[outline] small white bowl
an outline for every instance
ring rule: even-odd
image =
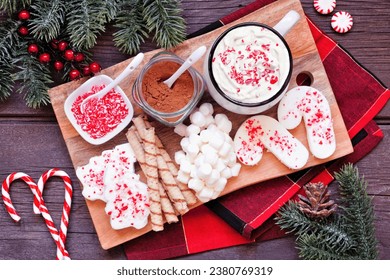
[[[65,113],[67,117],[73,126],[83,139],[89,143],[95,145],[99,145],[104,143],[110,140],[123,130],[131,121],[134,113],[133,107],[127,96],[119,86],[114,87],[115,91],[120,94],[124,101],[128,109],[128,114],[121,122],[117,127],[102,137],[95,139],[93,138],[77,124],[77,122],[71,110],[73,104],[79,96],[80,96],[91,90],[92,86],[106,85],[110,83],[113,79],[106,75],[99,75],[93,77],[89,79],[78,88],[69,95],[64,103],[64,107]]]

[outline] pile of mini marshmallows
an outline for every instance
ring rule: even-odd
[[[181,124],[175,127],[175,133],[183,137],[180,143],[182,150],[175,153],[175,161],[180,167],[177,178],[181,182],[188,185],[196,194],[200,201],[205,202],[218,197],[225,187],[229,178],[238,176],[241,168],[241,164],[237,162],[233,141],[229,134],[232,129],[232,123],[225,114],[218,114],[213,117],[214,109],[210,103],[204,103],[190,115],[190,120],[191,124],[188,126]]]

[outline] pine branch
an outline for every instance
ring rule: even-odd
[[[10,96],[13,90],[14,86],[14,81],[11,76],[13,72],[14,68],[12,61],[15,55],[16,50],[19,43],[17,34],[18,22],[9,19],[9,20],[2,22],[0,26],[0,101],[4,101],[6,99]]]
[[[186,36],[186,24],[184,20],[181,16],[182,11],[181,6],[181,2],[177,0],[144,0],[144,8],[143,15],[149,32],[154,32],[154,39],[160,47],[167,48],[173,47],[184,41]]]
[[[104,0],[95,1],[91,0],[72,0],[67,2],[67,7],[68,7],[66,16],[68,21],[67,23],[66,32],[69,36],[71,44],[74,48],[80,51],[90,49],[96,44],[98,35],[105,31],[105,25],[108,21],[108,15],[112,13],[112,9],[110,13],[107,7],[108,3]]]
[[[9,15],[10,15],[23,8],[30,5],[31,4],[31,0],[0,0],[0,10],[6,11]]]
[[[346,260],[354,258],[347,254],[345,252],[341,253],[334,251],[332,247],[328,246],[332,243],[324,242],[324,236],[316,234],[311,233],[311,234],[304,233],[299,235],[296,241],[297,247],[299,251],[299,257],[306,260]]]
[[[146,31],[146,26],[143,21],[142,10],[142,5],[141,0],[124,0],[116,19],[115,27],[120,29],[113,34],[115,46],[122,52],[128,54],[134,54],[138,52],[141,44],[148,35]]]
[[[366,192],[367,184],[363,178],[360,178],[358,169],[351,164],[344,166],[339,173],[335,173],[335,178],[339,183],[339,187],[342,203],[346,205],[344,208],[344,214],[348,225],[347,229],[348,233],[355,241],[358,245],[354,248],[359,259],[375,259],[378,257],[377,242],[375,235],[374,218],[374,213],[371,199]]]
[[[57,38],[61,31],[61,28],[64,23],[65,19],[65,12],[66,10],[64,1],[60,0],[49,1],[47,0],[42,0],[40,1],[35,1],[31,6],[31,13],[33,16],[30,20],[29,25],[30,31],[34,38],[47,42],[51,41],[53,39]]]
[[[53,83],[51,77],[50,72],[47,66],[41,63],[37,59],[26,52],[27,43],[25,43],[25,47],[21,48],[22,52],[18,54],[13,63],[17,66],[17,70],[12,77],[21,84],[17,91],[24,94],[24,99],[26,100],[27,106],[34,108],[38,108],[43,105],[46,105],[50,103],[50,99],[48,93],[49,85]]]
[[[354,247],[355,244],[343,227],[343,222],[342,218],[334,217],[336,218],[325,218],[321,220],[311,219],[299,210],[299,205],[295,202],[291,201],[280,209],[276,218],[276,223],[283,229],[288,231],[288,233],[294,233],[298,236],[305,234],[310,233],[322,236],[324,242],[331,244],[328,246],[337,253],[343,253]]]

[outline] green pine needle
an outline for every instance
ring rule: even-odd
[[[22,8],[29,6],[31,4],[31,0],[0,0],[0,10],[5,11],[10,15],[14,13]]]
[[[65,20],[65,15],[66,7],[64,1],[60,0],[56,0],[52,1],[34,1],[33,5],[31,5],[31,12],[32,16],[29,23],[29,29],[34,38],[47,42],[51,41],[53,39],[57,38],[61,31],[61,28]]]
[[[308,233],[311,233],[323,236],[324,239],[335,252],[345,252],[354,246],[354,241],[351,239],[343,228],[341,219],[336,217],[331,217],[320,220],[313,220],[307,216],[299,209],[299,205],[295,202],[290,201],[279,210],[279,214],[276,218],[276,222],[282,229],[287,230],[288,233],[294,233],[298,236]]]
[[[20,86],[17,91],[20,93],[24,94],[24,99],[26,100],[27,106],[35,109],[50,103],[50,99],[48,93],[49,87],[53,82],[51,78],[51,73],[47,66],[41,63],[33,56],[24,51],[24,53],[20,53],[14,61],[14,64],[17,65],[17,71],[13,75],[13,79],[18,82],[19,82]],[[27,44],[25,44],[25,48],[21,48],[26,50]]]
[[[310,260],[341,260],[354,259],[350,255],[334,251],[334,249],[329,242],[324,241],[325,236],[320,235],[311,233],[311,234],[304,233],[299,235],[296,241],[297,247],[299,251],[299,257],[303,259]]]
[[[120,11],[117,16],[115,26],[118,30],[113,34],[115,46],[122,52],[128,54],[134,54],[138,52],[140,48],[140,46],[148,36],[146,26],[143,21],[142,12],[142,7],[141,0],[125,0],[122,5]]]
[[[143,14],[145,22],[149,32],[154,32],[154,39],[158,45],[164,48],[170,48],[175,46],[184,41],[186,37],[186,25],[185,21],[181,16],[182,11],[181,6],[181,2],[177,0],[144,0],[144,7]]]
[[[351,164],[343,166],[340,172],[334,175],[339,184],[339,191],[341,197],[339,207],[344,211],[334,214],[332,218],[325,218],[321,220],[312,219],[301,212],[297,203],[291,201],[285,205],[279,210],[276,222],[282,229],[292,232],[297,236],[296,242],[300,257],[304,259],[366,259],[376,259],[378,256],[377,241],[375,236],[374,215],[371,199],[366,192],[367,188],[367,183],[359,175],[358,169]]]
[[[66,32],[68,33],[71,44],[76,50],[86,50],[90,49],[96,45],[98,35],[105,31],[105,25],[108,21],[108,17],[112,12],[111,7],[109,12],[107,8],[107,2],[103,0],[96,1],[90,0],[71,0],[67,5],[68,9],[66,14],[67,22]]]
[[[347,231],[356,241],[357,245],[355,250],[360,259],[376,259],[378,256],[377,245],[377,241],[375,237],[374,222],[374,212],[371,199],[367,193],[367,184],[362,176],[362,179],[359,174],[358,169],[351,164],[347,164],[339,172],[334,175],[340,186],[339,189],[341,196],[341,202],[346,205],[344,208],[344,214],[348,223]]]

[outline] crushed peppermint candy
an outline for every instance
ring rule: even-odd
[[[83,100],[87,98],[87,97],[96,93],[103,89],[106,85],[100,85],[98,86],[93,86],[91,90],[79,96],[74,102],[71,109],[78,125],[94,139],[102,138],[103,137],[115,129],[126,117],[129,113],[129,109],[120,93],[116,92],[114,88],[111,90],[104,96],[100,98],[93,98],[84,104],[84,112],[81,112],[80,106]]]

